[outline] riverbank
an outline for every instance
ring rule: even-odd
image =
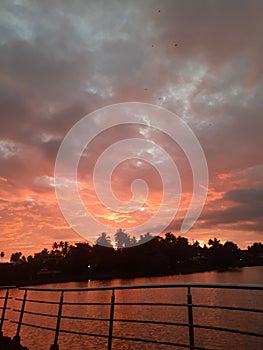
[[[182,268],[178,271],[171,273],[171,271],[167,271],[167,273],[145,274],[147,273],[119,273],[95,274],[97,275],[91,273],[83,275],[69,275],[67,276],[62,274],[58,275],[39,278],[24,281],[18,280],[10,280],[0,284],[3,287],[7,285],[12,286],[21,287],[37,285],[50,284],[56,283],[79,282],[86,282],[90,280],[98,281],[103,280],[124,279],[145,278],[164,277],[168,276],[185,275],[193,274],[198,273],[203,273],[212,271],[219,272],[235,272],[242,269],[244,267],[250,267],[263,266],[263,265],[251,265],[245,265],[234,267],[224,268],[210,267],[206,268],[198,266],[195,268]]]
[[[21,286],[74,281],[107,280],[118,278],[129,278],[162,276],[186,274],[216,270],[225,271],[234,267],[255,266],[263,266],[263,244],[255,243],[246,250],[241,250],[234,242],[227,242],[223,244],[216,238],[208,240],[209,249],[206,245],[201,247],[198,242],[189,243],[187,238],[181,236],[177,237],[169,231],[164,237],[157,236],[146,242],[126,249],[122,247],[117,249],[100,245],[90,245],[86,243],[77,243],[70,245],[66,242],[55,243],[50,251],[45,248],[40,252],[26,258],[20,252],[12,254],[10,258],[10,263],[0,263],[0,285],[12,285]]]

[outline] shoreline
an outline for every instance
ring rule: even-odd
[[[33,286],[48,284],[64,283],[73,282],[87,282],[90,280],[97,281],[102,280],[125,279],[131,279],[147,277],[160,277],[181,275],[185,275],[199,273],[215,271],[219,272],[234,272],[239,271],[245,267],[252,267],[263,266],[263,265],[253,265],[249,265],[239,266],[226,268],[222,269],[214,267],[202,269],[187,270],[173,273],[169,271],[165,275],[164,273],[148,274],[133,274],[131,273],[127,274],[119,273],[107,274],[103,274],[80,276],[75,275],[67,276],[59,276],[48,278],[36,279],[29,281],[8,281],[4,284],[0,283],[0,289],[2,289],[6,286],[10,286],[18,288],[20,287]]]

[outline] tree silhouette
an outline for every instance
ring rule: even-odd
[[[256,243],[253,243],[253,245],[248,247],[248,253],[253,256],[258,257],[262,256],[263,258],[263,244],[258,242],[254,242]]]
[[[4,273],[0,274],[0,282],[5,284],[9,281],[16,281],[26,283],[39,282],[43,280],[47,282],[56,282],[58,277],[67,280],[76,279],[85,280],[89,278],[114,278],[163,275],[212,270],[216,269],[222,271],[235,266],[242,266],[263,265],[263,243],[255,243],[246,250],[241,251],[235,243],[230,241],[223,243],[217,238],[209,239],[207,246],[201,246],[198,241],[189,242],[187,238],[180,236],[175,236],[172,232],[168,232],[163,236],[152,237],[150,233],[142,234],[138,240],[128,234],[122,229],[118,229],[114,236],[117,248],[114,249],[109,236],[104,231],[99,235],[94,246],[87,243],[76,243],[72,245],[65,241],[54,242],[50,251],[46,247],[40,252],[28,257],[27,261],[20,251],[11,255],[10,261],[14,263],[11,267],[9,264],[1,264]],[[47,270],[49,274],[42,274],[43,269]],[[4,252],[0,253],[0,257],[4,257]],[[129,247],[131,249],[123,249]],[[54,271],[60,274],[53,273]]]
[[[20,252],[15,252],[17,253],[12,253],[11,257],[10,258],[10,262],[17,263],[21,262],[23,260],[21,259],[22,253]]]
[[[170,243],[174,243],[176,242],[176,238],[171,232],[167,232],[165,235],[165,242]]]
[[[130,237],[125,231],[120,228],[116,231],[115,235],[114,235],[117,248],[121,249],[122,248],[127,248],[132,246],[133,245]]]
[[[60,243],[55,242],[53,243],[52,248],[51,254],[58,256],[62,256],[64,257],[68,254],[70,247],[69,243],[67,241],[63,242],[63,241],[58,242]]]
[[[239,264],[240,254],[240,250],[236,244],[230,241],[226,241],[223,246],[222,253],[222,258],[224,265],[229,267],[238,265]]]
[[[54,242],[52,246],[53,251],[54,250],[58,249],[59,246],[57,242]]]
[[[64,255],[64,258],[67,254],[69,250],[70,246],[68,242],[66,240],[62,246],[61,247],[61,251],[63,257]]]
[[[208,244],[211,248],[212,249],[217,249],[221,247],[223,245],[219,242],[221,241],[216,238],[212,239],[214,240],[210,239],[209,238]]]
[[[110,236],[109,236],[104,232],[102,232],[98,238],[97,237],[96,244],[107,247],[112,248],[113,246],[111,242]]]
[[[141,235],[138,243],[141,244],[143,244],[151,240],[152,238],[153,240],[153,236],[148,232],[144,235]]]

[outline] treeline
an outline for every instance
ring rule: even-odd
[[[190,243],[186,237],[176,236],[171,232],[167,232],[164,237],[157,236],[153,237],[148,233],[136,240],[120,229],[115,233],[115,249],[110,239],[105,233],[100,234],[94,246],[87,243],[76,243],[72,246],[67,242],[55,242],[50,250],[46,248],[32,256],[24,257],[21,252],[11,254],[11,264],[0,264],[0,284],[31,284],[36,283],[94,279],[104,278],[150,276],[186,273],[213,270],[225,270],[229,268],[256,265],[263,265],[263,244],[255,243],[246,250],[242,250],[233,242],[228,241],[223,244],[216,238],[208,240],[207,245],[201,246],[198,241]]]

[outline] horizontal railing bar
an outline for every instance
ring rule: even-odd
[[[111,320],[108,318],[102,318],[88,317],[72,316],[62,315],[61,318],[68,319],[84,320],[89,321],[103,321],[103,322],[107,321],[107,322]]]
[[[67,330],[60,329],[59,332],[62,333],[74,334],[86,336],[92,336],[97,337],[108,338],[108,335],[99,334],[91,333],[87,333],[75,331]],[[31,324],[22,322],[21,324],[25,326],[42,329],[44,330],[55,331],[56,329],[54,328],[42,326],[36,325]],[[13,323],[18,324],[18,321],[10,321]]]
[[[240,330],[232,329],[221,327],[210,326],[200,325],[194,324],[193,327],[196,328],[207,329],[221,331],[226,332],[239,334],[252,336],[256,337],[260,337],[263,338],[263,334],[251,332],[242,331]]]
[[[243,335],[247,335],[257,337],[263,337],[263,334],[232,329],[221,327],[210,326],[200,325],[194,324],[193,326],[196,328],[215,330],[220,331],[232,333],[235,333]],[[184,323],[167,322],[159,321],[139,320],[119,319],[115,319],[114,322],[139,323],[147,324],[160,325],[158,324],[165,325],[188,327],[190,326],[190,324]],[[54,328],[39,326],[26,323],[22,323],[22,325],[23,325],[49,330],[55,330]],[[60,332],[65,332],[74,334],[85,335],[90,335],[90,333],[79,332],[64,330],[60,330]],[[91,318],[82,318],[80,319],[87,320],[109,321],[109,319]],[[62,316],[62,318],[66,318],[79,319],[78,317],[64,316]],[[17,320],[16,322],[11,320],[10,322],[18,324]]]
[[[155,325],[162,325],[188,327],[190,326],[190,324],[184,323],[169,322],[163,321],[137,320],[121,319],[120,319],[115,319],[114,321],[116,322],[131,323],[150,324]],[[240,334],[253,336],[258,337],[263,337],[263,334],[251,332],[241,331],[227,328],[210,326],[200,325],[192,325],[196,328],[199,328],[215,330],[228,332],[232,333],[236,333]],[[109,321],[109,319],[107,318],[92,318],[68,316],[61,316],[61,318],[68,319],[86,320],[105,321]],[[56,315],[51,315],[31,312],[29,311],[25,311],[25,313],[33,314],[37,315],[44,316],[56,317]],[[28,324],[27,323],[28,326],[37,327],[41,328],[43,326],[39,326]],[[48,327],[44,329],[55,330]],[[82,333],[80,334],[86,335],[89,333]],[[12,321],[11,322],[17,323],[19,322]],[[13,310],[16,311],[20,311],[18,310]],[[73,331],[68,331],[71,332]]]
[[[159,306],[188,306],[188,304],[182,303],[183,304],[169,303],[165,303],[143,302],[137,302],[139,303],[131,302],[116,302],[115,305],[126,306]]]
[[[133,323],[142,324],[163,325],[170,326],[189,327],[190,325],[191,324],[183,323],[172,322],[162,321],[140,320],[120,319],[114,319],[114,322]],[[85,321],[99,321],[108,322],[110,318],[102,318],[88,317],[72,316],[62,315],[61,318],[64,319],[82,320]],[[24,313],[29,314],[40,316],[43,316],[56,318],[58,316],[56,315],[48,314],[29,311],[24,311]],[[205,326],[196,326],[199,328],[205,328],[207,327]],[[18,312],[20,312],[20,310],[14,309],[13,310],[13,311]],[[208,325],[207,329],[211,329]],[[226,329],[221,329],[227,331],[229,331]],[[213,327],[212,327],[213,330],[215,328]]]
[[[161,321],[138,320],[119,319],[116,319],[113,321],[118,322],[137,323],[154,324],[158,325],[159,324],[164,325],[181,326],[185,327],[189,327],[191,326],[190,324],[182,323],[169,322]],[[215,330],[241,334],[253,336],[258,337],[263,337],[263,334],[251,332],[242,331],[238,330],[220,327],[209,326],[197,325],[192,325],[196,328],[201,328]]]
[[[231,310],[253,312],[263,313],[263,309],[254,309],[244,308],[225,306],[219,306],[200,304],[196,304],[176,303],[148,303],[144,302],[140,303],[126,302],[117,302],[116,301],[115,306],[153,306],[160,307],[164,306],[175,307],[186,307],[191,306],[193,307],[222,309]],[[98,303],[94,303],[97,305],[103,305],[105,304]],[[87,303],[87,305],[92,305],[94,304],[92,303]],[[106,305],[111,305],[108,303],[106,303]],[[69,303],[73,305],[75,304],[73,303]],[[84,302],[83,305],[86,305]]]
[[[190,306],[200,308],[222,309],[228,310],[239,311],[250,312],[263,313],[263,309],[254,309],[242,308],[227,306],[223,306],[208,305],[202,304],[170,303],[128,303],[116,302],[115,305],[118,306],[157,306],[155,307],[163,306],[178,307],[178,306],[182,307],[186,307]],[[64,302],[63,305],[72,305],[70,306],[79,305],[85,305],[90,306],[88,305],[108,306],[111,304],[110,303],[88,302]],[[58,302],[37,300],[27,299],[27,302],[37,303],[54,304],[56,305],[60,303]],[[23,299],[19,298],[15,298],[15,300],[19,301],[23,301]],[[0,307],[0,310],[4,308]],[[11,308],[6,308],[9,309]]]
[[[137,289],[150,289],[173,288],[188,288],[186,287],[199,288],[231,289],[250,290],[263,290],[263,285],[258,285],[250,284],[252,285],[236,284],[217,284],[195,283],[180,283],[176,284],[152,284],[136,285],[114,286],[95,287],[81,288],[49,288],[27,287],[20,287],[19,289],[23,290],[36,291],[47,291],[58,292],[62,291],[66,292],[96,291],[114,290]]]
[[[258,337],[263,337],[263,334],[251,332],[241,331],[239,330],[220,327],[208,326],[202,325],[198,325],[194,324],[194,328],[199,328],[215,330],[227,332],[253,336]],[[169,322],[161,321],[139,320],[120,319],[116,319],[113,321],[118,322],[134,323],[153,324],[159,324],[163,325],[180,326],[188,327],[191,325],[184,323]],[[61,318],[68,319],[84,320],[105,321],[109,321],[109,319],[107,318],[78,317],[62,315]],[[24,311],[24,313],[37,315],[41,316],[52,317],[57,317],[57,315],[48,314],[29,311]],[[18,312],[20,312],[20,310],[14,309],[13,310],[13,311]],[[202,307],[202,304],[198,306]],[[197,305],[192,305],[195,306]]]
[[[108,303],[104,302],[106,303],[92,302],[63,302],[63,305],[88,305],[86,306],[91,305],[106,306],[112,305],[110,304],[112,303]]]
[[[47,304],[57,305],[61,303],[58,302],[48,301],[39,300],[27,299],[26,302],[38,303]],[[15,298],[16,301],[23,301],[23,299],[21,298]]]
[[[139,342],[149,343],[163,345],[177,346],[179,347],[190,348],[190,346],[185,344],[176,343],[159,341],[153,340],[144,339],[136,338],[122,337],[118,336],[114,336],[111,338],[118,340],[125,340]],[[87,333],[76,331],[69,330],[65,330],[61,329],[60,332],[61,333],[73,334],[87,336],[99,337],[104,338],[108,338],[108,335],[99,334],[91,333]],[[35,328],[52,331],[56,331],[55,330],[54,328],[36,325],[26,323],[22,322],[22,325]],[[198,347],[194,347],[193,349],[200,350],[211,350],[213,349],[202,348]],[[13,323],[18,324],[18,322],[16,321],[10,321]]]
[[[180,323],[169,322],[159,321],[136,320],[120,319],[116,319],[113,321],[117,322],[138,323],[152,324],[156,324],[178,326],[188,327],[191,326],[190,324]],[[196,328],[201,328],[215,330],[228,332],[232,333],[236,333],[246,335],[258,337],[263,337],[263,334],[251,332],[241,331],[233,329],[226,328],[220,327],[209,326],[197,325],[192,325]]]
[[[160,306],[179,307],[186,307],[190,306],[195,307],[210,308],[223,309],[230,310],[245,311],[263,313],[263,309],[254,309],[242,308],[226,306],[219,306],[200,304],[196,304],[176,303],[148,303],[142,302],[144,303],[120,302],[116,302],[115,305],[124,306],[155,306],[159,307]]]
[[[87,320],[104,321],[109,321],[109,318],[103,318],[85,317],[75,316],[61,315],[60,318],[63,319],[70,319],[83,320]],[[35,315],[40,316],[50,317],[57,318],[57,315],[42,313],[30,311],[25,310],[24,313],[27,314]],[[21,311],[17,309],[13,309],[14,312],[19,312]]]
[[[263,313],[263,309],[254,309],[242,308],[227,306],[218,306],[212,305],[194,304],[189,304],[189,306],[200,308],[206,308],[219,309],[226,310],[241,311],[248,312]],[[185,306],[188,306],[188,304],[185,304]]]
[[[91,302],[63,302],[63,305],[92,305],[105,306],[109,306],[110,304],[111,303],[107,303]],[[30,299],[27,299],[27,302],[37,303],[52,304],[58,305],[59,303],[60,302],[46,301]],[[21,298],[15,298],[16,301],[23,301],[23,299]]]
[[[188,327],[191,325],[184,323],[180,323],[161,321],[141,320],[118,319],[117,319],[114,319],[114,322],[138,323],[158,325],[160,324],[163,325],[180,326],[184,326]],[[105,318],[85,317],[75,316],[61,315],[61,319],[71,319],[75,320],[92,321],[99,321],[108,322],[110,318]],[[44,313],[40,313],[31,311],[26,311],[25,309],[24,313],[26,314],[30,314],[39,316],[43,316],[56,318],[58,316],[56,315],[48,314]],[[17,309],[13,309],[14,312],[19,312],[21,311]]]
[[[5,300],[7,298],[5,297],[0,297],[0,300]],[[9,300],[13,298],[9,296],[7,299]]]
[[[51,317],[57,318],[57,315],[48,314],[44,313],[40,313],[31,311],[24,310],[24,314],[28,314],[40,316]],[[18,312],[20,313],[21,311],[22,310],[14,309],[11,311]]]
[[[0,286],[0,290],[13,289],[18,287],[16,286],[13,285],[9,286]]]
[[[142,320],[138,320],[120,319],[114,319],[114,322],[138,323],[145,324],[162,325],[179,326],[186,327],[190,327],[190,324],[184,323],[180,323],[164,321],[158,321]]]
[[[110,303],[106,303],[92,302],[63,302],[63,305],[94,305],[103,306],[107,306],[111,305]],[[37,303],[54,304],[56,305],[60,303],[59,302],[47,301],[37,300],[31,299],[27,299],[27,302]],[[15,298],[16,301],[23,301],[23,299],[21,298]]]

